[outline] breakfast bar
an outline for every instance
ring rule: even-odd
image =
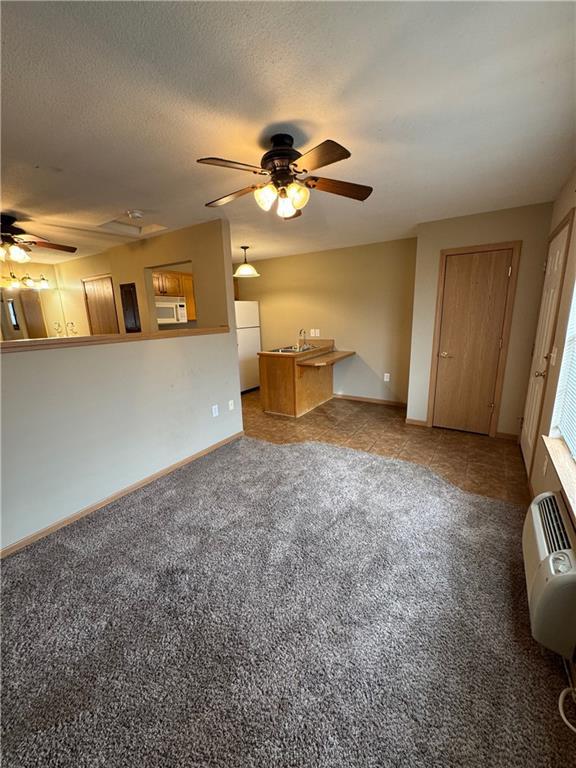
[[[259,353],[260,385],[262,407],[265,412],[295,417],[299,417],[327,401],[333,397],[333,366],[338,362],[355,354],[355,352],[334,350],[334,339],[314,339],[314,345],[307,344],[300,347],[286,347]]]

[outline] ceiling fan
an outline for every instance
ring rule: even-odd
[[[283,219],[293,219],[301,215],[301,210],[308,203],[311,188],[361,201],[366,200],[373,191],[372,187],[305,174],[317,169],[350,157],[351,153],[345,148],[333,140],[327,140],[302,155],[293,146],[293,136],[279,132],[271,137],[272,148],[263,155],[260,162],[260,167],[215,157],[201,158],[196,162],[249,172],[261,178],[261,183],[256,183],[207,203],[206,206],[213,207],[223,205],[252,192],[258,205],[268,212],[277,201],[276,212]]]
[[[72,246],[64,245],[51,242],[27,232],[23,228],[16,226],[17,217],[9,214],[0,213],[1,225],[0,237],[1,241],[0,252],[0,260],[4,261],[7,258],[12,261],[23,263],[31,261],[30,252],[32,246],[57,250],[69,253],[75,253],[77,248]]]

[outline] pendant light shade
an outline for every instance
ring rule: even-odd
[[[247,278],[258,277],[260,276],[255,267],[247,262],[247,258],[246,253],[248,249],[248,246],[241,246],[241,248],[244,252],[244,262],[239,265],[234,273],[233,278]]]

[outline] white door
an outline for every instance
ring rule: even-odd
[[[236,328],[256,327],[260,325],[259,312],[259,301],[235,301]]]
[[[531,367],[520,442],[527,472],[530,473],[532,460],[536,446],[546,377],[550,360],[555,353],[552,347],[564,272],[564,268],[568,243],[569,228],[568,223],[554,238],[549,245],[544,283]]]
[[[259,327],[253,328],[239,328],[237,331],[239,364],[241,391],[245,391],[252,388],[259,386],[259,359],[257,353],[261,350],[260,331]]]

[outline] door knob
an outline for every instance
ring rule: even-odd
[[[546,371],[536,371],[535,373],[535,377],[540,377],[545,378],[546,376]]]
[[[451,358],[454,357],[446,352],[440,352],[440,357],[445,358]]]

